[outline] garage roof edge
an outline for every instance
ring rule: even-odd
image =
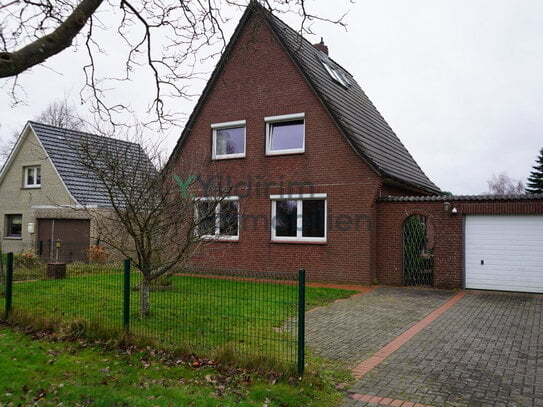
[[[383,202],[435,202],[458,201],[492,201],[523,200],[543,200],[543,193],[537,194],[519,194],[497,195],[449,195],[427,196],[384,196],[379,198],[378,201]]]

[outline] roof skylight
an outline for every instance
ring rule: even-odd
[[[328,73],[335,81],[339,83],[343,86],[345,87],[349,87],[350,83],[345,74],[338,69],[332,66],[327,60],[321,59],[321,62]]]

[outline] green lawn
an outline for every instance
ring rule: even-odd
[[[294,285],[185,276],[174,276],[173,281],[173,290],[151,293],[151,316],[144,318],[139,317],[139,292],[131,291],[130,331],[138,337],[156,341],[165,347],[180,347],[203,355],[236,359],[245,358],[247,363],[264,364],[262,357],[272,361],[281,361],[293,369],[296,356],[295,320],[297,313],[296,293],[298,288]],[[88,336],[107,336],[117,334],[122,327],[122,272],[102,267],[93,269],[80,267],[76,271],[68,269],[68,278],[60,280],[34,280],[15,283],[13,287],[13,303],[14,317],[23,315],[27,324],[59,325],[58,321],[72,321],[66,329],[84,332]],[[311,308],[329,303],[339,298],[344,298],[356,293],[349,290],[307,287],[306,292],[306,308]],[[140,273],[132,272],[132,286],[136,286],[140,278]]]
[[[299,382],[289,382],[287,378],[282,378],[275,384],[263,377],[238,371],[229,373],[208,367],[195,369],[182,361],[170,360],[165,362],[142,352],[129,354],[121,351],[109,351],[77,342],[52,342],[45,340],[33,340],[8,328],[0,326],[0,363],[3,380],[0,380],[0,405],[81,406],[261,406],[333,406],[338,404],[342,396],[335,388],[330,378],[315,377]]]

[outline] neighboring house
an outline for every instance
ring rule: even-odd
[[[55,127],[34,122],[28,122],[3,167],[0,173],[0,229],[2,233],[2,250],[15,252],[32,251],[45,258],[57,257],[57,242],[59,242],[58,257],[67,260],[87,260],[87,250],[91,244],[101,244],[95,217],[91,216],[92,211],[98,213],[111,207],[110,201],[102,183],[97,176],[85,167],[82,152],[82,148],[103,146],[123,151],[128,164],[132,154],[143,154],[139,145],[106,137]]]
[[[227,199],[222,199],[214,215],[203,221],[200,233],[212,241],[193,260],[193,266],[261,271],[274,270],[293,271],[304,267],[312,280],[363,283],[419,284],[440,287],[459,287],[464,285],[463,266],[463,219],[466,214],[543,214],[543,197],[476,200],[459,202],[462,197],[444,197],[441,191],[424,173],[351,75],[328,55],[328,48],[322,43],[313,45],[257,3],[251,1],[189,119],[168,163],[170,173],[186,179],[191,175],[198,176],[193,193],[201,199],[196,203],[205,212],[206,201],[218,194],[209,185],[216,183],[229,187]],[[406,223],[410,214],[418,217]],[[543,228],[534,235],[543,236]],[[541,285],[543,292],[543,273],[541,269]],[[403,225],[412,225],[406,232]]]

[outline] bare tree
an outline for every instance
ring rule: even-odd
[[[140,289],[140,314],[145,316],[150,314],[150,293],[153,281],[172,272],[190,259],[207,240],[204,236],[209,235],[209,228],[214,227],[218,206],[221,206],[221,215],[229,234],[232,227],[237,234],[238,220],[238,206],[222,204],[228,188],[219,189],[208,185],[205,195],[213,197],[204,201],[194,199],[193,190],[197,188],[197,179],[194,169],[183,171],[186,175],[174,178],[166,172],[157,170],[162,164],[160,149],[156,146],[146,146],[145,151],[137,144],[110,139],[103,143],[86,143],[79,140],[82,164],[100,181],[103,194],[107,199],[109,208],[98,210],[91,208],[85,209],[94,220],[97,228],[99,239],[129,258],[133,264],[142,274]]]
[[[84,131],[86,127],[85,121],[75,107],[68,102],[67,95],[63,99],[59,99],[50,103],[46,109],[37,117],[36,116],[35,121],[57,127],[70,130]]]
[[[504,171],[498,175],[493,174],[491,178],[487,181],[489,188],[489,193],[494,194],[502,195],[511,194],[524,194],[524,186],[522,180],[517,180],[510,178]]]
[[[153,112],[156,121],[162,125],[174,117],[165,108],[165,99],[170,98],[188,97],[187,80],[195,77],[196,73],[194,67],[203,60],[213,58],[224,51],[226,44],[224,29],[234,11],[238,11],[250,4],[262,13],[266,10],[283,13],[297,13],[300,17],[300,31],[310,32],[310,23],[315,20],[326,20],[343,25],[343,16],[335,20],[327,19],[310,12],[305,0],[218,0],[202,1],[150,0],[146,1],[128,0],[111,1],[97,0],[60,0],[56,1],[44,0],[25,1],[7,0],[0,5],[0,78],[11,78],[10,87],[13,100],[18,101],[18,76],[32,67],[42,64],[49,58],[69,48],[84,46],[87,54],[87,62],[83,67],[86,79],[82,94],[83,99],[90,99],[94,112],[113,123],[115,114],[130,107],[123,102],[108,104],[105,94],[118,82],[132,79],[136,72],[146,71],[154,86],[155,90],[149,110]],[[121,57],[120,67],[111,66],[111,60],[102,58],[109,43],[117,40],[125,45],[123,51],[115,50],[115,54]],[[112,74],[115,68],[119,68],[118,73]]]
[[[2,167],[9,156],[15,145],[20,134],[15,132],[10,135],[7,140],[1,142],[0,145],[0,168],[3,168]]]
[[[79,111],[68,100],[67,96],[65,94],[64,98],[56,100],[49,104],[45,110],[38,116],[34,120],[41,123],[72,130],[84,131],[87,126],[86,122],[82,117]],[[20,131],[15,131],[8,138],[0,144],[0,168],[9,156],[15,145],[20,135]]]

